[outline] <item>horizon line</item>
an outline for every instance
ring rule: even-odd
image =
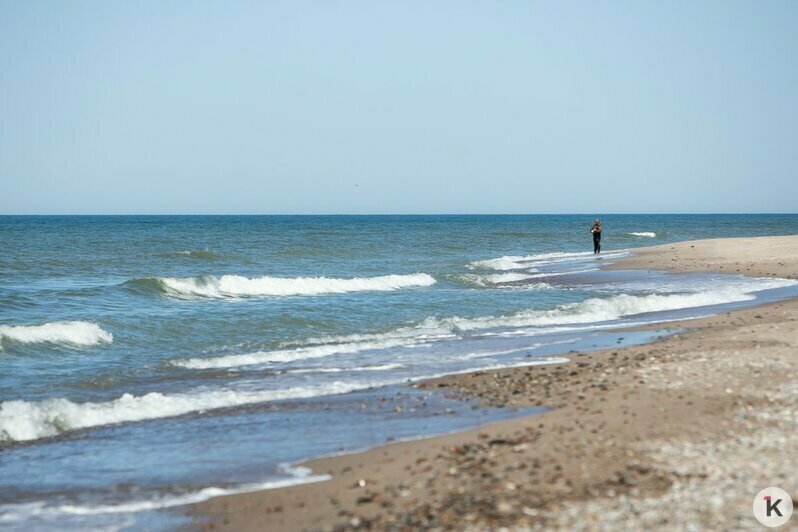
[[[8,214],[0,213],[0,217],[133,217],[156,216],[185,217],[222,216],[260,217],[264,216],[285,217],[319,217],[324,216],[328,217],[337,216],[343,217],[390,216],[410,217],[415,216],[609,216],[650,215],[797,215],[798,212],[754,211],[747,212],[733,211],[683,211],[663,212],[547,212],[525,213],[24,213]]]

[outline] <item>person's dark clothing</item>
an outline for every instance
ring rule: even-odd
[[[596,254],[600,253],[601,247],[600,243],[601,237],[602,228],[601,223],[597,221],[591,228],[591,233],[593,234],[594,252]]]
[[[601,231],[597,231],[593,233],[594,254],[595,253],[600,253],[601,247],[600,241],[601,239]]]

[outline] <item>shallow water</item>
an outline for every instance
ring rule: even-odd
[[[699,216],[604,216],[604,254],[594,257],[588,229],[593,219],[585,216],[274,217],[0,217],[0,353],[0,523],[8,527],[171,526],[150,509],[208,495],[209,486],[233,490],[278,481],[301,481],[283,465],[305,457],[374,445],[387,440],[451,431],[522,412],[472,409],[470,405],[409,389],[402,384],[430,376],[484,368],[556,362],[568,351],[648,341],[657,333],[612,333],[617,327],[704,315],[796,293],[794,281],[710,274],[670,275],[658,272],[608,272],[597,269],[633,247],[694,238],[796,233],[798,215]]]

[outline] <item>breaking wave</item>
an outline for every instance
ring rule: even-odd
[[[286,278],[265,276],[256,278],[250,278],[234,275],[224,275],[218,278],[211,275],[185,278],[167,277],[137,279],[127,282],[129,286],[139,289],[148,289],[177,298],[227,298],[232,299],[253,297],[315,295],[370,291],[391,291],[413,287],[425,287],[433,285],[437,281],[430,275],[423,272],[405,275],[391,275],[363,278],[343,278],[309,277]]]
[[[475,287],[498,288],[510,288],[539,289],[549,289],[554,288],[550,285],[542,282],[527,284],[522,282],[544,276],[543,274],[522,273],[512,272],[504,272],[506,273],[488,274],[458,274],[452,277],[453,279]]]
[[[652,238],[657,236],[658,235],[654,232],[630,232],[629,235],[641,237],[647,237]]]
[[[536,328],[534,334],[550,332],[564,326],[583,325],[594,327],[601,322],[610,322],[634,315],[737,302],[756,299],[752,292],[798,284],[796,281],[784,279],[750,279],[722,289],[685,294],[655,294],[639,295],[621,294],[603,298],[593,298],[580,302],[565,304],[549,309],[531,309],[508,315],[466,318],[455,316],[445,318],[429,317],[417,324],[381,333],[342,335],[308,339],[294,348],[205,358],[174,360],[170,364],[191,369],[218,369],[268,363],[278,363],[400,347],[413,347],[442,340],[454,339],[466,334],[501,328]]]
[[[191,369],[216,369],[270,363],[282,363],[308,359],[321,358],[336,354],[345,354],[378,349],[383,349],[400,346],[406,343],[403,339],[389,338],[382,339],[376,338],[372,341],[326,345],[318,345],[281,350],[269,351],[261,351],[250,353],[207,358],[196,358],[170,361],[172,365]]]
[[[280,390],[245,391],[223,390],[176,394],[171,395],[154,392],[141,396],[125,394],[113,401],[76,403],[64,398],[55,398],[34,402],[15,400],[0,403],[0,441],[26,441],[53,436],[78,429],[130,422],[178,416],[190,413],[278,400],[304,398],[345,393],[383,383],[346,383],[337,381],[332,383],[315,386],[289,388]]]
[[[595,323],[615,320],[628,316],[647,313],[667,311],[752,300],[756,298],[753,292],[798,284],[796,281],[787,279],[751,279],[723,288],[687,294],[655,294],[639,295],[621,294],[606,298],[593,298],[580,302],[566,304],[550,309],[532,309],[505,316],[468,318],[452,317],[439,320],[428,318],[422,325],[436,330],[469,331],[501,327],[532,327]]]
[[[309,368],[288,370],[287,373],[299,374],[310,373],[330,373],[353,372],[376,371],[387,371],[395,369],[400,369],[404,367],[402,364],[391,363],[379,365],[365,366],[346,368],[335,367],[325,368]]]
[[[192,369],[235,367],[266,362],[281,362],[395,347],[418,347],[430,345],[439,340],[461,338],[475,333],[490,334],[493,329],[518,328],[531,335],[576,327],[598,328],[612,326],[614,320],[649,313],[729,303],[755,299],[754,292],[798,284],[795,280],[779,279],[744,279],[722,288],[707,288],[701,292],[635,295],[623,294],[560,305],[549,309],[531,309],[509,315],[464,318],[456,316],[445,318],[430,317],[417,324],[381,333],[325,337],[307,340],[290,348],[239,355],[173,361],[174,365]],[[369,387],[385,385],[396,380],[396,374],[386,380],[363,382],[334,382],[310,386],[301,386],[275,390],[200,390],[195,392],[168,394],[154,392],[140,396],[125,394],[112,401],[77,403],[62,397],[36,401],[13,400],[0,403],[0,441],[24,441],[53,436],[77,429],[176,416],[191,413],[285,399],[294,399],[345,393]],[[373,373],[397,368],[391,364],[359,366]],[[320,370],[350,371],[340,365]]]
[[[88,347],[102,343],[111,343],[113,339],[112,335],[94,323],[82,321],[67,321],[65,322],[54,322],[36,325],[0,326],[0,349],[2,349],[2,342],[11,341],[27,344],[38,343],[47,343],[58,344],[70,347]]]
[[[531,275],[522,274],[511,272],[507,273],[497,274],[493,274],[482,276],[486,281],[492,284],[496,284],[513,282],[517,282],[525,280],[532,278]]]
[[[540,266],[550,264],[562,262],[592,260],[597,257],[591,252],[576,252],[572,253],[564,252],[553,252],[523,256],[506,256],[495,258],[475,261],[468,264],[468,268],[475,270],[488,270],[507,271],[523,269],[528,272],[536,272],[536,266]],[[623,256],[627,253],[621,250],[602,255],[603,259]]]

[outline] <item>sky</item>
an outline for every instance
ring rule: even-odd
[[[798,1],[463,1],[160,1],[0,0],[0,214],[234,214],[796,212],[798,183]]]

